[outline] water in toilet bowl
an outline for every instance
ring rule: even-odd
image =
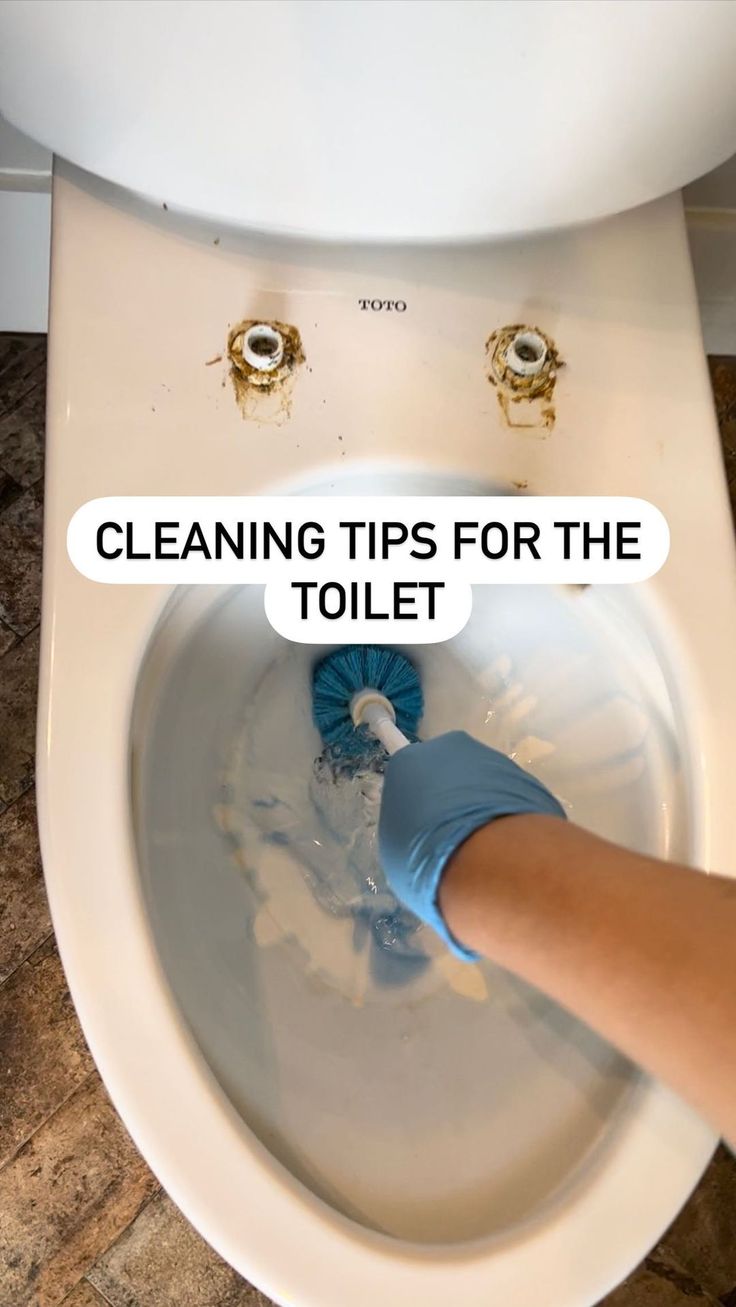
[[[472,981],[425,926],[398,903],[387,884],[378,858],[377,829],[383,766],[381,755],[357,774],[336,772],[318,743],[309,713],[311,671],[316,657],[310,646],[283,646],[268,666],[243,710],[214,814],[258,892],[260,906],[253,925],[255,940],[265,946],[289,939],[298,944],[313,971],[360,1003],[383,987],[411,985],[414,993],[430,990],[438,983],[451,983],[477,998],[489,992],[481,967]],[[585,689],[592,665],[592,651],[574,650],[550,638],[549,596],[539,601],[535,621],[521,649],[512,598],[478,594],[473,628],[451,644],[406,650],[421,669],[427,706],[419,734],[425,737],[459,725],[538,775],[555,793],[572,817],[579,806],[591,825],[610,824],[616,788],[628,788],[645,772],[649,719],[634,695],[612,679],[603,697],[599,681]],[[503,621],[514,620],[514,637],[504,642]],[[325,916],[343,924],[341,930],[332,930]],[[423,974],[435,961],[432,978]],[[588,746],[576,737],[589,735]]]
[[[282,911],[269,892],[268,875],[262,871],[258,844],[277,848],[297,862],[320,908],[333,917],[350,920],[352,949],[366,952],[367,973],[377,984],[404,984],[428,963],[430,956],[427,933],[418,920],[398,902],[387,885],[378,857],[377,829],[382,783],[383,760],[379,751],[358,770],[340,768],[323,749],[313,759],[314,736],[303,713],[295,710],[297,693],[303,693],[313,658],[310,650],[293,645],[268,670],[246,712],[234,752],[230,783],[233,802],[229,813],[220,807],[217,813],[239,837],[248,867],[253,868],[272,914]]]
[[[321,650],[287,644],[267,626],[260,592],[246,588],[209,593],[197,587],[176,593],[155,634],[141,673],[133,727],[133,796],[142,889],[162,963],[181,1011],[213,1072],[243,1118],[292,1173],[345,1214],[397,1236],[429,1241],[478,1237],[529,1217],[606,1136],[632,1083],[630,1070],[608,1046],[553,1003],[488,962],[470,965],[453,958],[430,930],[404,917],[378,877],[374,832],[381,776],[367,775],[340,789],[319,770],[320,741],[311,719],[310,668]],[[478,590],[468,628],[450,644],[409,649],[421,675],[426,707],[421,734],[464,728],[532,770],[560,797],[572,817],[610,837],[657,853],[683,857],[677,787],[679,751],[661,674],[636,621],[613,595],[508,588]]]

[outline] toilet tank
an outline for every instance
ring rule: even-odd
[[[632,207],[669,191],[718,165],[736,149],[736,4],[717,0],[310,0],[5,0],[0,6],[0,111],[15,125],[73,163],[160,202],[255,228],[334,239],[419,240],[474,238],[567,225]]]

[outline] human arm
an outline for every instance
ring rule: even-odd
[[[475,832],[448,862],[439,887],[439,907],[452,932],[467,945],[532,982],[610,1040],[628,1056],[690,1100],[727,1137],[736,1141],[736,881],[634,854],[574,826],[547,816],[528,814],[501,818]]]
[[[455,732],[426,755],[393,759],[387,770],[381,821],[381,852],[392,888],[416,910],[421,898],[421,874],[441,922],[462,952],[487,956],[539,987],[605,1036],[623,1052],[682,1093],[728,1137],[736,1140],[736,882],[629,852],[561,819],[562,811],[538,809],[539,784],[502,756]],[[461,805],[460,796],[469,789],[489,793],[489,820],[477,803]],[[506,814],[493,810],[505,788],[510,794]],[[432,864],[427,850],[441,845],[441,866]]]

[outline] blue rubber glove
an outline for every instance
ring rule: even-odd
[[[475,831],[498,817],[524,813],[539,813],[566,818],[563,808],[543,784],[499,751],[486,746],[461,730],[402,748],[386,764],[378,832],[380,860],[392,891],[416,916],[433,927],[457,956],[471,962],[480,956],[464,948],[447,928],[436,901],[444,867],[459,846]]]

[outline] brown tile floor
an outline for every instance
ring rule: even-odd
[[[40,593],[45,338],[0,335],[0,1077],[0,1303],[6,1307],[267,1307],[267,1300],[224,1264],[188,1225],[142,1162],[109,1102],[88,1053],[68,995],[48,918],[36,838],[33,786],[34,727]],[[721,1148],[689,1203],[643,1265],[606,1300],[609,1307],[694,1307],[697,1303],[736,1307],[736,1160]],[[736,503],[736,359],[710,360],[730,488]]]

